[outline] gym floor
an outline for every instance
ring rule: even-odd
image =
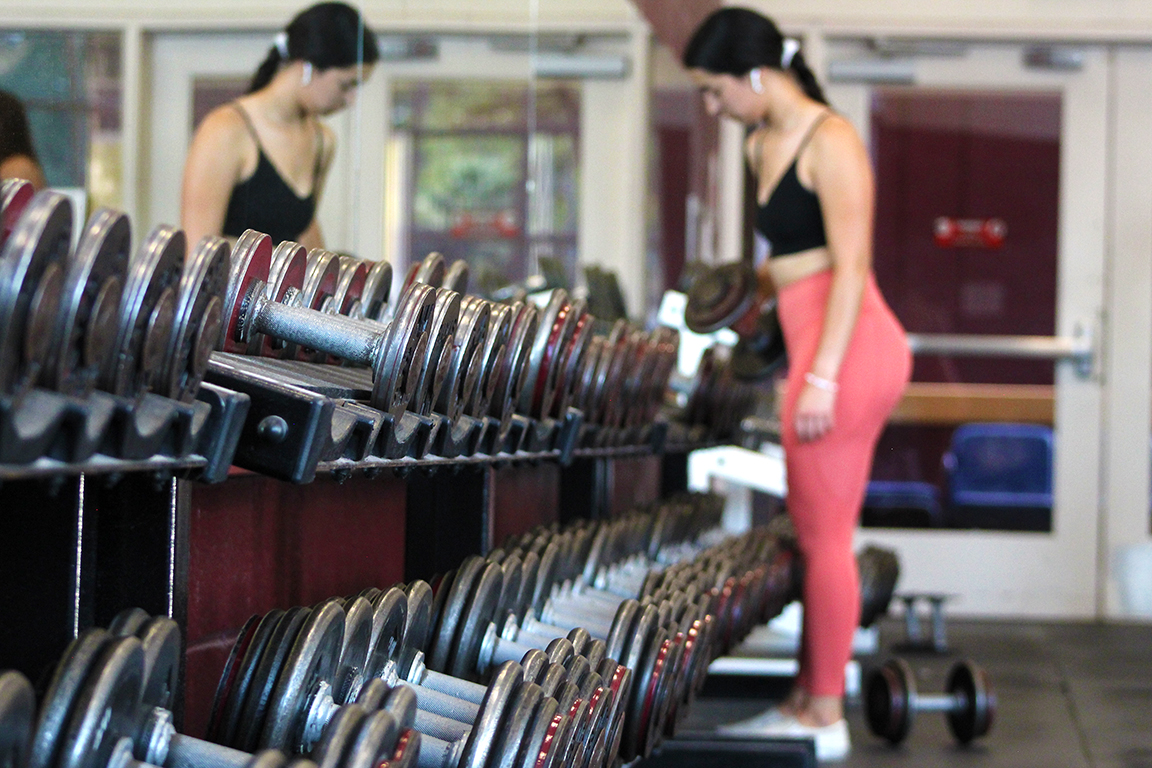
[[[883,766],[1016,768],[1152,768],[1152,624],[1049,623],[974,621],[948,618],[947,627],[950,654],[902,653],[916,672],[918,690],[923,694],[943,692],[947,671],[958,658],[970,658],[987,670],[999,702],[991,732],[965,749],[956,746],[942,714],[919,712],[903,745],[894,748],[870,734],[859,700],[850,700],[848,716],[853,745],[851,757],[837,765],[848,768]],[[720,723],[735,721],[761,711],[783,692],[783,685],[744,678],[719,679],[714,674],[680,729],[686,738],[703,737]],[[904,637],[903,623],[895,618],[880,622],[879,653],[859,659],[864,668],[891,656],[889,649]]]

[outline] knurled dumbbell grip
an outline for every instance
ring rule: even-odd
[[[423,735],[448,741],[455,741],[464,737],[472,729],[472,724],[462,722],[421,709],[417,709],[415,719],[415,729]]]
[[[243,768],[252,760],[252,754],[201,739],[191,737],[177,733],[171,736],[163,768]]]
[[[460,761],[462,742],[458,741],[447,741],[422,733],[420,743],[420,747],[417,757],[417,768],[456,768]]]
[[[416,684],[425,689],[433,690],[477,705],[481,703],[487,691],[487,687],[473,682],[431,670],[425,670],[423,677]]]
[[[323,315],[312,309],[273,302],[261,297],[257,301],[251,327],[256,332],[298,344],[306,348],[319,350],[356,364],[374,366],[382,336],[381,325],[354,320],[340,315]]]
[[[429,713],[464,723],[474,723],[479,711],[479,705],[467,700],[439,691],[419,685],[412,686],[417,698],[418,709]]]
[[[593,610],[583,610],[569,606],[561,606],[550,604],[541,615],[540,620],[541,624],[550,624],[557,627],[582,627],[588,630],[592,636],[606,639],[611,629],[611,626],[619,607],[597,611]]]

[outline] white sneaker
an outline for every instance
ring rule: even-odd
[[[766,710],[746,719],[718,726],[717,731],[722,734],[735,735],[756,735],[765,727],[793,717],[782,711],[779,707],[774,705]]]
[[[809,738],[814,740],[817,761],[828,761],[841,760],[848,756],[851,746],[847,721],[843,718],[828,726],[807,726],[793,717],[777,713],[777,719],[770,722],[761,722],[757,727],[744,727],[748,720],[721,727],[720,732],[725,734],[769,738]]]

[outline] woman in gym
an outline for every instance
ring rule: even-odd
[[[374,37],[355,9],[341,2],[324,2],[301,11],[277,37],[266,58],[257,71],[246,95],[209,113],[195,132],[183,174],[181,223],[191,244],[208,234],[223,235],[234,239],[249,228],[268,234],[276,242],[292,239],[310,248],[324,244],[315,214],[326,176],[335,152],[335,133],[319,119],[349,106],[359,85],[368,77],[379,55]]]
[[[726,731],[748,735],[814,737],[818,759],[836,759],[849,753],[850,743],[843,707],[844,674],[860,612],[859,576],[852,546],[877,441],[911,374],[911,357],[903,329],[879,293],[872,269],[874,180],[865,147],[851,124],[830,108],[795,39],[785,38],[771,20],[744,8],[726,7],[708,16],[692,37],[682,57],[711,114],[738,120],[748,128],[744,150],[757,184],[756,232],[768,242],[768,256],[757,267],[763,300],[774,286],[790,366],[781,413],[788,486],[787,505],[804,559],[803,618],[798,673],[789,696],[778,706],[750,720],[726,726]]]
[[[0,91],[0,180],[13,178],[28,180],[37,191],[47,186],[43,171],[34,149],[28,121],[23,103],[14,95],[6,91]]]

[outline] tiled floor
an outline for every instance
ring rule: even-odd
[[[840,764],[844,768],[871,768],[879,766],[1025,768],[1152,768],[1152,625],[1077,623],[980,622],[951,619],[947,623],[952,655],[903,654],[916,671],[919,691],[926,693],[942,692],[947,671],[959,656],[973,659],[988,671],[998,698],[996,720],[989,735],[967,748],[956,747],[942,714],[920,713],[907,740],[895,749],[870,734],[859,702],[850,702],[849,720],[853,743],[853,754]],[[713,730],[718,723],[740,719],[762,710],[781,689],[742,679],[711,682],[682,727],[683,732],[701,734]],[[880,651],[874,656],[859,659],[864,666],[887,657],[887,649],[903,635],[902,625],[887,619],[880,626]],[[761,698],[735,697],[752,693]]]

